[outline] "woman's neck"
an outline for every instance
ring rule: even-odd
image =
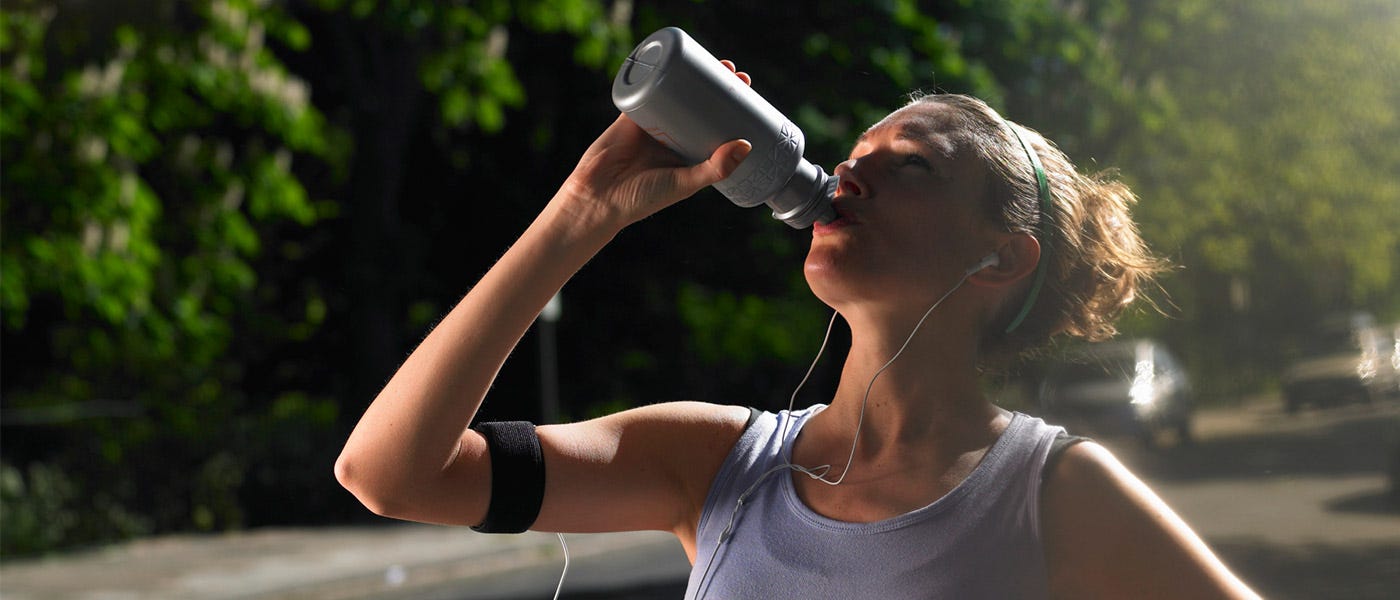
[[[912,322],[878,323],[856,319],[851,320],[852,342],[835,396],[824,417],[832,431],[854,431],[864,408],[860,455],[878,454],[892,446],[924,445],[933,440],[951,441],[971,435],[980,438],[993,428],[1001,412],[985,398],[979,383],[976,340],[971,325],[954,320],[930,318],[911,339]]]

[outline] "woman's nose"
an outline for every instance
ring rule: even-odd
[[[851,159],[837,165],[833,172],[839,179],[838,192],[838,196],[862,196],[865,191],[864,187],[856,174],[856,159]]]

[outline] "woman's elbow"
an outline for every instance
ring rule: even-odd
[[[395,518],[402,512],[403,504],[394,498],[391,493],[397,486],[384,484],[380,479],[371,475],[365,465],[352,454],[348,452],[342,452],[334,463],[334,475],[337,481],[370,511],[381,516]]]

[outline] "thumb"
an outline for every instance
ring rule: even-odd
[[[752,149],[752,144],[746,140],[739,139],[727,142],[716,149],[707,160],[691,167],[681,174],[682,186],[696,190],[720,181],[732,174],[749,154]]]

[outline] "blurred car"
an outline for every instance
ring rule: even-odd
[[[1298,357],[1290,365],[1283,376],[1283,398],[1286,410],[1292,414],[1305,406],[1324,407],[1352,403],[1368,403],[1400,392],[1400,357],[1395,327],[1385,328],[1376,326],[1370,314],[1358,313],[1325,321],[1307,341]]]
[[[1387,393],[1392,396],[1400,397],[1400,323],[1395,323],[1381,328],[1378,343],[1380,355],[1379,362],[1381,370],[1388,368],[1388,375],[1389,385],[1386,389]]]
[[[1400,507],[1400,441],[1393,446],[1389,459],[1390,460],[1388,473],[1389,485],[1389,494],[1391,502],[1398,507]]]
[[[1189,377],[1177,360],[1161,343],[1149,338],[1089,345],[1049,365],[1038,393],[1038,405],[1047,417],[1091,434],[1130,434],[1152,447],[1160,431],[1173,431],[1183,444],[1191,441],[1193,402]]]

